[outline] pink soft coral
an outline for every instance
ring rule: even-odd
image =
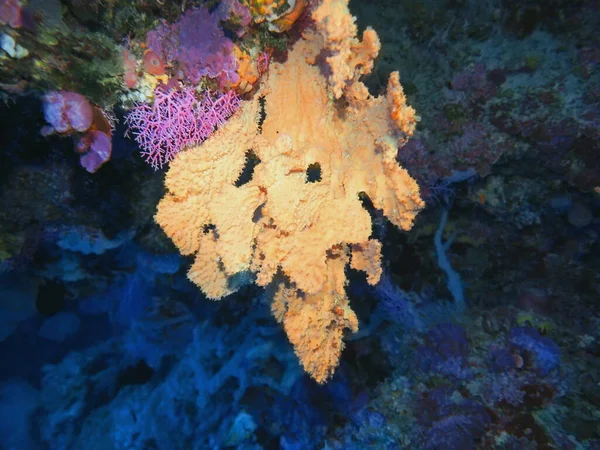
[[[170,89],[159,87],[154,92],[155,99],[152,105],[144,103],[138,104],[129,114],[126,121],[136,140],[141,149],[142,156],[157,170],[167,163],[183,148],[199,144],[209,137],[217,127],[223,125],[226,121],[239,107],[240,99],[235,92],[231,91],[221,94],[204,93],[198,99],[193,88],[189,87],[178,89]]]

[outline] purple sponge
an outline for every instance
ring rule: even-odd
[[[219,14],[210,14],[206,8],[198,8],[187,11],[178,22],[171,24],[163,21],[158,27],[147,34],[147,44],[150,49],[177,68],[176,78],[196,84],[205,76],[218,80],[222,88],[238,81],[238,76],[236,72],[237,65],[233,50],[233,42],[227,38],[219,24]]]

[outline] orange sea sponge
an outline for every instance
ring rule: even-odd
[[[210,298],[218,299],[236,290],[241,282],[251,280],[273,291],[272,313],[281,322],[305,370],[320,383],[332,376],[342,350],[344,329],[358,330],[358,322],[345,293],[345,268],[348,264],[367,273],[367,282],[375,284],[380,278],[381,243],[371,238],[372,222],[358,195],[365,195],[398,227],[408,230],[423,204],[416,183],[395,160],[398,146],[412,134],[416,120],[413,109],[407,106],[396,75],[391,76],[386,97],[372,97],[356,75],[325,78],[315,56],[327,52],[329,39],[312,31],[289,50],[285,63],[273,62],[255,97],[243,104],[231,120],[200,146],[178,154],[166,175],[167,193],[159,204],[156,219],[183,254],[196,254],[188,275]],[[343,66],[354,67],[352,61],[364,59],[363,69],[369,66],[369,51],[351,34],[349,45],[340,41],[339,46],[350,52],[343,60]],[[250,152],[258,162],[249,181],[240,178]],[[338,93],[346,97],[347,107],[334,101]],[[345,1],[340,2],[342,13],[349,15]],[[340,17],[341,22],[353,23],[352,17]],[[319,177],[308,177],[311,169],[317,170]]]

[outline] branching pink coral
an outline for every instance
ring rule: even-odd
[[[206,92],[198,99],[193,88],[187,87],[180,89],[169,89],[158,87],[154,93],[154,104],[141,103],[131,110],[126,120],[130,130],[134,133],[136,141],[140,147],[142,156],[156,169],[162,168],[164,164],[172,160],[177,153],[186,147],[199,144],[209,137],[217,127],[222,126],[227,120],[239,107],[240,100],[235,92],[229,91],[224,94],[216,95]]]

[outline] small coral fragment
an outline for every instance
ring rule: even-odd
[[[406,104],[406,97],[400,82],[399,72],[395,71],[390,74],[388,82],[387,93],[387,98],[390,108],[391,116],[399,130],[400,130],[408,137],[412,136],[415,130],[418,119],[415,110]]]
[[[214,231],[211,230],[199,238],[200,246],[194,262],[191,267],[188,276],[192,282],[201,287],[202,290],[209,299],[217,300],[234,292],[228,288],[228,280],[226,275],[221,269],[217,252],[216,253],[217,241]]]
[[[354,269],[366,272],[368,277],[367,280],[369,284],[374,285],[378,283],[382,275],[381,260],[381,252],[382,244],[376,240],[372,239],[362,244],[355,244],[351,246],[352,252],[351,267]]]

